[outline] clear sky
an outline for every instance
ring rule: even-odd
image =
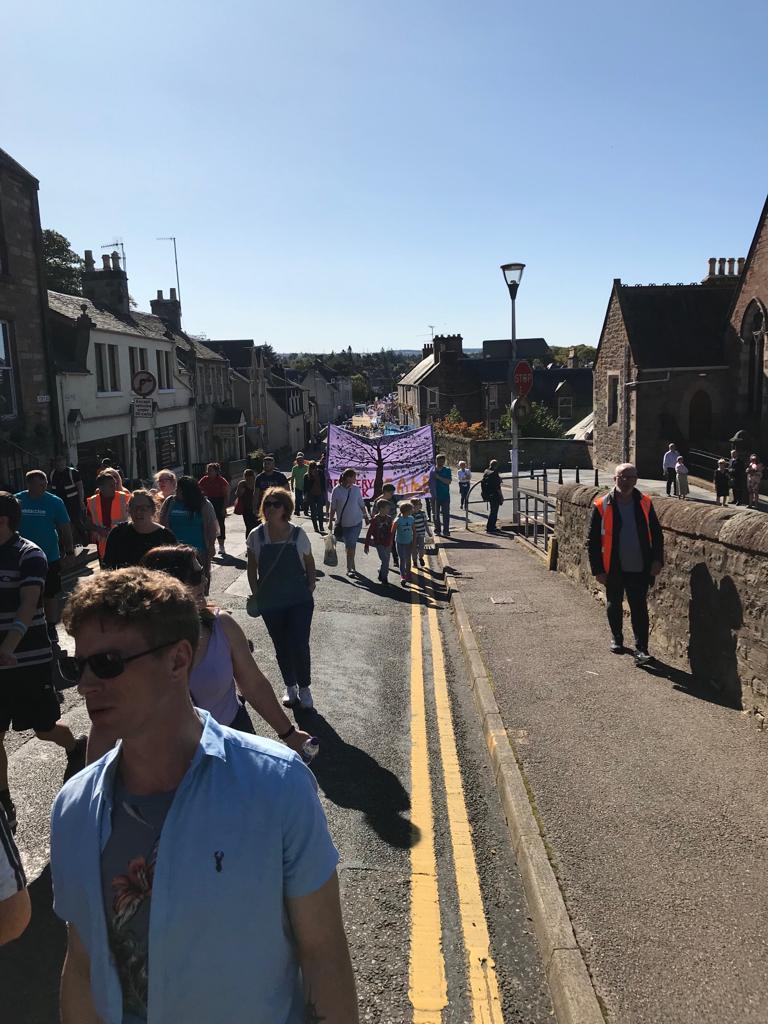
[[[157,289],[175,284],[171,246],[155,236],[177,235],[185,327],[213,338],[252,337],[281,351],[418,347],[430,332],[462,333],[468,346],[509,333],[509,303],[498,264],[518,260],[528,264],[517,301],[518,336],[545,336],[551,344],[597,343],[613,277],[632,283],[695,281],[705,276],[707,256],[745,256],[768,188],[767,4],[763,1],[649,0],[641,4],[467,0],[297,0],[292,1],[106,0],[5,0],[3,23],[3,100],[0,109],[0,145],[38,177],[43,225],[63,232],[78,252],[123,238],[132,293],[144,309]]]

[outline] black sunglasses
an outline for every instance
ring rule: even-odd
[[[78,683],[81,679],[86,665],[98,679],[110,679],[115,678],[123,673],[127,664],[132,661],[175,644],[179,640],[171,640],[136,654],[128,656],[123,656],[115,652],[104,652],[85,657],[66,656],[59,660],[59,667],[62,677],[71,683]]]
[[[264,501],[262,505],[263,508],[280,508],[285,507],[283,501],[278,501],[271,500],[267,501]]]

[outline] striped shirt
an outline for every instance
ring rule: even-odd
[[[425,538],[427,530],[427,518],[426,513],[422,510],[415,510],[412,514],[414,521],[414,528],[417,539],[421,540],[421,539]]]
[[[0,805],[0,903],[26,888],[26,879],[22,863],[3,809]]]
[[[16,533],[5,543],[0,545],[0,644],[8,632],[11,625],[18,616],[22,588],[28,586],[39,586],[39,596],[36,611],[26,633],[21,639],[14,652],[18,665],[0,667],[0,672],[8,672],[23,666],[45,664],[52,660],[52,653],[43,606],[43,589],[48,567],[48,562],[42,550],[35,544]]]

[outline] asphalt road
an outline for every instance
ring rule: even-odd
[[[456,637],[435,566],[421,576],[416,597],[400,588],[395,572],[386,591],[375,582],[378,560],[359,551],[358,566],[365,578],[350,580],[339,570],[322,567],[322,539],[314,535],[308,520],[298,519],[309,531],[320,571],[313,628],[313,688],[317,711],[299,713],[301,722],[321,739],[321,752],[313,764],[332,833],[341,854],[340,873],[344,913],[353,958],[363,1021],[390,1024],[418,1021],[452,1024],[474,1021],[537,1023],[552,1019],[551,1005],[518,873],[514,863]],[[48,859],[48,811],[65,767],[61,751],[24,734],[9,738],[11,784],[19,814],[19,842],[29,872],[34,909],[32,925],[23,938],[0,951],[0,1018],[4,1024],[54,1024],[57,1020],[57,986],[63,951],[63,926],[52,913]],[[239,517],[228,518],[228,559],[215,561],[211,598],[236,616],[255,645],[255,657],[278,692],[282,692],[273,651],[261,621],[247,617],[244,537]],[[76,732],[87,731],[87,717],[76,692],[69,690],[63,716]],[[482,956],[481,985],[468,969],[468,956],[487,925],[489,957]],[[460,840],[464,812],[472,837],[467,857]],[[462,788],[450,771],[451,750],[457,754]],[[414,1017],[414,1001],[423,1007]],[[441,971],[446,981],[440,996]]]

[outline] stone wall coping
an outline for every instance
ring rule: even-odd
[[[693,502],[683,502],[675,498],[653,495],[653,503],[662,528],[677,534],[718,543],[768,559],[768,515],[762,512],[734,506],[716,506]],[[591,507],[596,497],[610,489],[571,483],[558,486],[556,494],[557,499],[585,509]]]

